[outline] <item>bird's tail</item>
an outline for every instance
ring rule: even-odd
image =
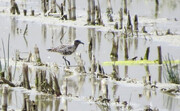
[[[54,50],[52,49],[47,49],[47,51],[52,52]]]

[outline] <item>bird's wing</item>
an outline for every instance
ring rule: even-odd
[[[66,45],[60,45],[60,46],[49,48],[51,49],[47,49],[48,51],[55,52],[60,52],[66,48],[68,46]]]
[[[67,47],[69,46],[67,45],[61,45],[55,48],[58,49],[62,50]]]
[[[56,47],[55,47],[47,50],[53,52],[58,52],[64,55],[68,55],[72,54],[75,50],[76,48],[72,45],[63,45]]]

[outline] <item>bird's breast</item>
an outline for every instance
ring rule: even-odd
[[[60,51],[59,52],[64,55],[71,55],[75,50],[75,49],[71,47],[68,47]]]

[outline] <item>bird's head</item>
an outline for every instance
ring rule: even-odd
[[[75,40],[74,43],[74,45],[78,46],[79,44],[83,44],[84,46],[84,43],[79,40]]]

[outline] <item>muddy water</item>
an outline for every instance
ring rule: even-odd
[[[31,51],[33,53],[34,49],[35,44],[39,47],[42,60],[45,63],[56,63],[61,66],[61,65],[65,65],[61,55],[57,53],[50,53],[46,51],[46,49],[60,44],[60,38],[63,29],[65,34],[62,40],[63,43],[71,43],[75,39],[79,39],[83,41],[85,45],[80,45],[77,50],[77,53],[81,53],[83,59],[85,63],[85,67],[88,72],[90,65],[90,61],[88,49],[88,44],[91,37],[93,37],[89,35],[95,35],[93,39],[94,39],[95,43],[93,47],[93,52],[95,55],[96,59],[100,64],[106,61],[111,61],[110,54],[112,48],[112,44],[113,38],[120,38],[119,43],[118,55],[118,60],[124,60],[124,51],[123,47],[125,42],[127,42],[129,51],[129,58],[137,56],[139,59],[144,56],[147,47],[150,47],[150,51],[149,60],[157,60],[157,46],[161,45],[162,49],[162,55],[165,56],[169,53],[173,56],[174,59],[179,59],[180,56],[179,47],[171,46],[167,46],[167,43],[155,42],[150,39],[142,38],[144,37],[136,38],[138,37],[132,38],[124,39],[117,34],[115,37],[110,33],[103,31],[102,32],[97,29],[77,27],[77,28],[72,27],[41,24],[17,20],[17,18],[13,17],[6,19],[6,16],[1,16],[0,19],[4,20],[1,24],[2,38],[7,46],[7,39],[10,32],[10,57],[15,57],[15,50],[19,50],[22,56],[27,56],[27,52]],[[38,106],[41,110],[45,108],[44,104],[47,102],[53,105],[47,105],[47,110],[63,109],[67,106],[67,110],[71,111],[75,108],[82,111],[88,108],[89,110],[101,110],[101,107],[92,103],[87,103],[86,99],[91,96],[97,98],[101,92],[98,88],[99,80],[93,80],[98,82],[96,84],[92,83],[92,77],[71,76],[73,77],[68,78],[69,83],[68,87],[68,91],[72,94],[73,97],[78,96],[83,99],[77,99],[70,100],[62,97],[60,98],[51,97],[47,96],[44,100],[40,95],[36,97],[36,94],[30,93],[23,93],[22,89],[17,89],[12,91],[12,95],[10,103],[10,108],[21,108],[24,94],[30,95],[30,99],[34,100],[39,101]],[[112,100],[120,97],[121,101],[128,101],[134,108],[138,110],[142,110],[145,105],[149,105],[165,110],[174,110],[179,108],[177,105],[179,100],[162,93],[158,91],[152,91],[145,88],[126,85],[116,84],[109,81],[109,96]],[[128,77],[133,78],[138,80],[142,80],[142,77],[146,75],[146,71],[143,65],[134,66],[129,66],[119,65],[119,75],[121,78]],[[149,65],[149,71],[152,76],[152,81],[164,82],[163,75],[159,75],[158,65]],[[104,66],[105,72],[109,74],[112,72],[112,66]],[[75,55],[66,57],[71,61],[72,66],[76,64],[74,59]],[[32,74],[30,77],[31,84],[34,84],[35,77],[34,76],[35,72],[32,72]],[[28,31],[24,39],[23,34],[26,24],[28,24]],[[22,69],[18,69],[14,80],[19,80],[18,72],[20,73]],[[63,81],[63,73],[60,71],[59,79],[60,83]],[[111,110],[115,110],[119,109],[112,105],[110,108]],[[143,94],[143,98],[138,96],[139,94]],[[60,106],[52,104],[54,103],[60,104]],[[161,99],[163,102],[156,102]],[[169,101],[172,102],[169,107]],[[1,57],[3,57],[3,53],[1,53]],[[83,82],[80,85],[79,82]],[[113,91],[110,90],[113,89]]]
[[[162,54],[164,58],[168,56],[169,53],[177,61],[180,57],[179,47],[175,46],[170,46],[166,43],[153,41],[153,39],[148,39],[145,37],[132,37],[125,39],[118,33],[114,38],[112,34],[105,31],[99,31],[98,29],[90,28],[77,27],[61,26],[34,23],[32,22],[22,21],[15,17],[11,17],[5,20],[6,16],[1,16],[1,22],[2,26],[1,28],[2,34],[2,38],[5,43],[5,46],[7,46],[7,41],[9,33],[11,37],[10,40],[10,56],[13,57],[15,56],[15,51],[18,50],[20,51],[22,56],[29,52],[34,52],[34,46],[37,45],[40,50],[40,54],[43,62],[47,62],[56,63],[63,66],[64,62],[61,55],[57,53],[49,53],[46,49],[57,46],[61,44],[60,40],[63,33],[62,44],[69,44],[73,42],[73,40],[78,39],[84,42],[86,44],[78,46],[77,53],[81,54],[86,66],[86,71],[90,67],[90,63],[91,59],[89,56],[88,47],[91,37],[95,42],[92,51],[95,56],[97,62],[101,64],[104,62],[111,61],[110,54],[112,49],[112,45],[113,41],[117,42],[117,38],[119,38],[118,55],[118,60],[124,60],[124,45],[126,41],[128,48],[129,59],[137,56],[137,61],[144,57],[145,52],[147,47],[151,47],[150,48],[149,60],[158,60],[157,46],[162,46]],[[144,66],[140,65],[136,66],[128,66],[127,76],[131,78],[141,79],[146,72]],[[157,65],[150,65],[150,72],[152,72],[152,77],[157,79]],[[124,65],[120,66],[119,65],[120,77],[124,77]],[[104,66],[105,72],[109,73],[113,72],[111,66]],[[76,63],[73,56],[66,56],[71,62],[72,65],[75,65]],[[28,31],[24,38],[23,34],[27,24],[28,26]],[[1,53],[1,57],[3,57],[3,53]]]
[[[159,42],[145,36],[141,35],[138,37],[131,37],[124,39],[119,31],[114,36],[106,31],[103,31],[97,28],[87,27],[76,27],[48,24],[22,20],[20,17],[9,16],[5,15],[0,15],[0,22],[1,26],[0,28],[1,38],[7,47],[8,36],[10,33],[10,58],[14,58],[16,49],[20,51],[22,56],[26,57],[28,52],[33,52],[36,44],[39,48],[42,62],[47,63],[55,63],[60,66],[65,65],[61,55],[57,53],[51,53],[46,50],[51,47],[59,45],[62,34],[65,34],[62,39],[62,43],[71,43],[75,39],[79,39],[85,43],[85,45],[80,45],[77,50],[77,53],[80,53],[85,64],[86,72],[91,66],[91,60],[89,56],[88,47],[91,37],[94,42],[92,51],[95,56],[97,62],[101,64],[107,61],[111,61],[110,54],[111,53],[113,40],[116,42],[119,37],[118,56],[118,60],[124,60],[124,44],[127,42],[129,58],[138,57],[137,60],[143,58],[147,47],[150,47],[150,51],[149,60],[157,60],[157,46],[161,46],[163,58],[169,54],[172,55],[175,60],[180,58],[180,53],[179,46],[173,46],[163,42]],[[84,76],[77,74],[78,75],[73,75],[67,78],[68,84],[68,94],[73,96],[71,97],[66,97],[62,96],[57,98],[54,96],[40,94],[34,91],[28,91],[21,88],[12,88],[9,94],[9,109],[21,109],[23,105],[23,98],[28,95],[30,99],[38,102],[38,109],[44,111],[58,110],[63,109],[68,111],[72,111],[75,109],[79,111],[90,111],[95,110],[97,111],[106,110],[118,111],[118,107],[112,104],[107,107],[91,102],[87,102],[88,98],[92,97],[97,99],[102,93],[99,87],[101,79],[97,79],[93,76],[90,75]],[[151,90],[148,88],[136,85],[128,84],[123,84],[110,81],[107,81],[109,94],[108,97],[113,101],[119,97],[121,102],[126,101],[133,106],[134,110],[143,110],[147,104],[153,108],[157,108],[164,111],[168,110],[175,111],[180,109],[179,105],[180,99],[165,94],[158,90]],[[137,0],[137,2],[132,1],[128,2],[128,6],[131,10],[132,15],[137,14],[142,16],[155,18],[155,8],[150,5],[154,6],[154,2],[147,0],[148,1]],[[142,77],[148,73],[144,65],[136,65],[130,66],[118,65],[119,73],[119,77],[123,78],[128,77],[142,81]],[[163,3],[166,5],[160,5],[165,1],[161,0],[157,17],[166,17],[171,19],[180,18],[177,13],[179,8],[177,4],[180,2],[174,1],[172,5],[167,2]],[[149,72],[152,78],[152,81],[165,82],[163,74],[164,68],[160,71],[159,70],[158,65],[149,65]],[[27,3],[32,5],[40,13],[39,2],[32,0],[26,1],[18,1],[23,4],[19,7],[22,7],[30,9],[29,5],[22,5]],[[58,70],[57,72],[59,82],[62,86],[66,76],[62,70]],[[112,5],[118,8],[114,8],[115,13],[119,10],[118,7],[123,5],[119,0],[112,1]],[[34,85],[35,73],[35,69],[31,69],[30,81],[33,86]],[[20,67],[16,72],[14,79],[14,81],[18,81],[20,79],[21,69]],[[113,69],[112,66],[103,66],[106,73],[111,74]],[[77,65],[74,59],[75,55],[66,57],[70,61],[72,65]],[[144,3],[147,10],[143,11],[135,7],[142,6]],[[159,29],[165,30],[168,28],[164,28],[164,24],[158,24]],[[28,30],[24,38],[23,34],[27,24],[28,26]],[[104,13],[107,6],[100,1],[102,5]],[[170,26],[179,33],[178,26]],[[3,58],[3,51],[0,47],[0,57]],[[81,5],[80,10],[86,9],[85,5]],[[2,0],[4,4],[1,5],[8,6],[8,4]],[[170,9],[167,16],[166,9]],[[178,7],[172,8],[176,3]],[[85,1],[76,3],[79,5]],[[52,71],[47,70],[47,74]],[[138,96],[142,94],[142,97]]]

